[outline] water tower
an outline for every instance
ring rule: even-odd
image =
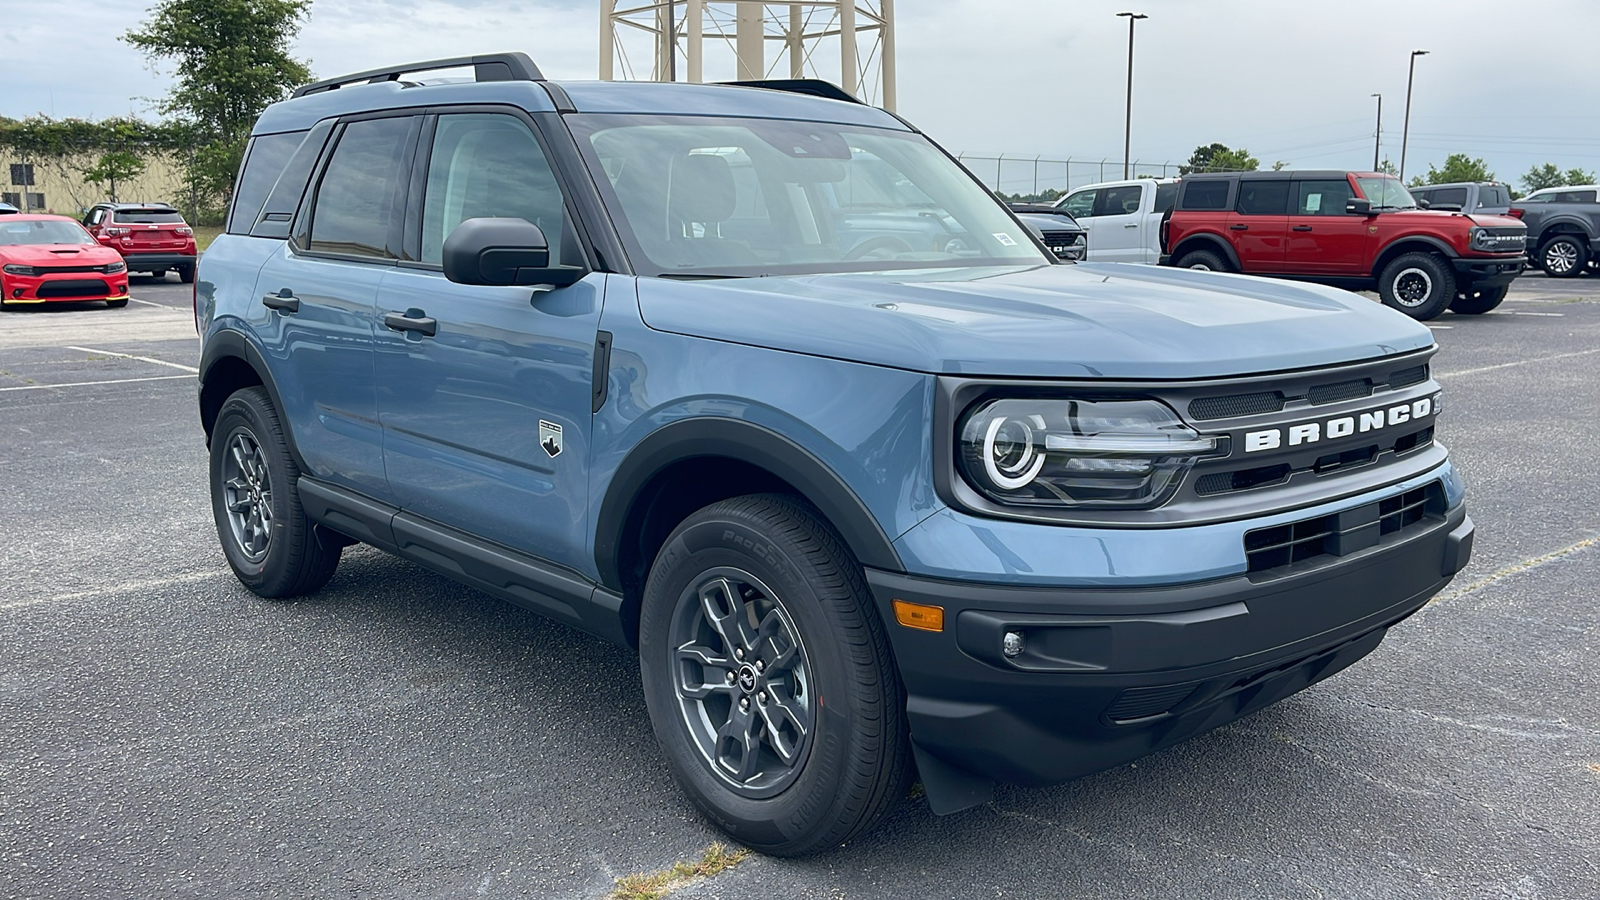
[[[752,0],[601,0],[599,72],[602,80],[704,81],[709,69],[712,81],[811,78],[830,80],[865,101],[893,111],[896,104],[893,0],[809,0],[775,4]],[[767,52],[768,44],[777,45],[774,53]]]

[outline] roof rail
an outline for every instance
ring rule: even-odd
[[[749,87],[803,94],[864,105],[862,101],[836,85],[820,79],[774,79],[770,80],[755,80],[720,82],[720,84]]]
[[[405,74],[444,69],[474,67],[476,82],[511,81],[545,81],[543,75],[528,55],[521,52],[509,52],[434,60],[364,71],[321,81],[299,87],[292,94],[293,98],[331,91],[350,84],[397,81]]]

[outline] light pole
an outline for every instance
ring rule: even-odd
[[[1399,177],[1403,182],[1405,169],[1412,90],[1414,78],[1415,61],[1418,56],[1426,55],[1430,52],[1426,50],[1415,50],[1411,52],[1408,80],[1406,106],[1402,137],[1402,151],[1399,169]]]
[[[1375,132],[1375,140],[1373,172],[1379,171],[1380,159],[1381,131],[1382,97],[1381,93],[1374,93],[1369,96],[1377,98],[1377,122]]]
[[[1124,179],[1129,178],[1129,171],[1131,140],[1131,108],[1134,42],[1134,28],[1136,20],[1147,19],[1148,15],[1129,12],[1120,12],[1116,16],[1129,18],[1128,70],[1127,77],[1127,103],[1125,125]]]

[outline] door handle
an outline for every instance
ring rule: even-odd
[[[1249,226],[1244,224],[1233,224],[1228,227],[1232,230],[1237,231],[1244,231],[1248,230]]]
[[[288,288],[283,288],[276,294],[267,294],[263,296],[262,301],[263,305],[269,308],[274,309],[286,314],[297,313],[300,309],[301,301],[293,295],[292,290]]]
[[[1138,228],[1140,224],[1136,223],[1128,223],[1123,226],[1125,228]]]
[[[1309,232],[1313,230],[1312,226],[1308,225],[1297,225],[1292,227],[1292,230],[1298,232]]]
[[[403,312],[389,312],[384,315],[384,324],[392,330],[416,332],[422,335],[431,337],[436,335],[437,329],[437,319],[427,317],[421,309],[411,308]]]

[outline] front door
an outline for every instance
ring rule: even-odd
[[[594,351],[605,276],[594,274],[572,286],[556,289],[462,285],[447,281],[439,267],[443,241],[460,222],[475,217],[516,217],[537,224],[547,236],[552,261],[577,251],[562,192],[534,132],[525,120],[503,112],[441,114],[417,155],[427,166],[417,245],[420,264],[397,267],[385,276],[379,292],[376,367],[385,463],[391,488],[400,506],[409,512],[572,568],[584,570],[587,484]],[[383,323],[388,316],[432,320],[432,329],[393,328]]]
[[[1248,274],[1281,272],[1284,262],[1287,227],[1287,203],[1291,182],[1286,178],[1270,179],[1245,179],[1240,182],[1234,212],[1228,218],[1228,235],[1239,258],[1242,271]]]
[[[1146,263],[1144,225],[1145,217],[1142,212],[1142,193],[1146,186],[1136,183],[1101,188],[1096,202],[1093,234],[1088,245],[1091,251],[1099,249],[1096,259],[1101,261]]]
[[[1286,253],[1282,270],[1286,273],[1354,277],[1366,275],[1366,248],[1370,238],[1367,217],[1347,214],[1344,205],[1355,196],[1348,179],[1336,179],[1295,181],[1292,195]]]

